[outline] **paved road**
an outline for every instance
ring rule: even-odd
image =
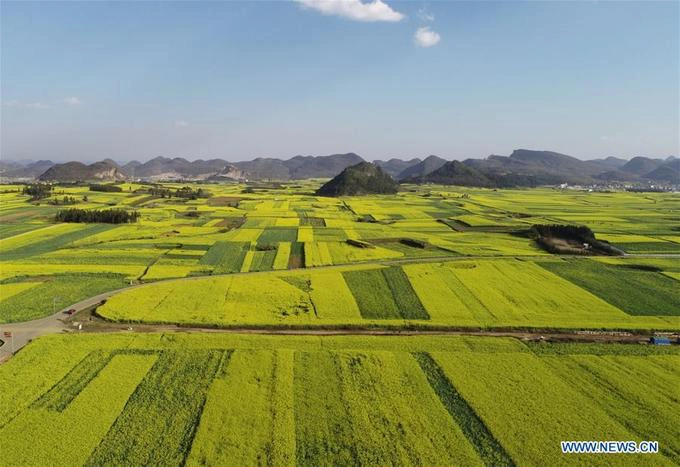
[[[89,308],[97,304],[111,296],[132,287],[106,292],[89,298],[68,307],[59,310],[56,314],[43,318],[26,322],[18,323],[0,324],[0,338],[5,342],[0,348],[0,362],[4,361],[27,344],[32,340],[43,335],[55,333],[59,333],[67,329],[74,329],[73,326],[61,321],[68,316],[63,313],[69,309],[75,309],[79,311]],[[3,336],[5,332],[11,332],[13,337],[8,339]]]
[[[196,276],[151,282],[132,286],[103,293],[86,299],[61,309],[55,314],[44,318],[22,323],[0,324],[0,332],[11,332],[14,339],[4,339],[0,333],[0,338],[6,341],[0,348],[0,363],[6,360],[32,340],[47,334],[58,333],[68,330],[75,330],[73,324],[62,321],[66,318],[64,311],[74,309],[78,312],[94,306],[114,295],[135,288],[151,286],[160,282],[201,280],[210,277],[269,274],[284,271],[261,271],[259,272],[246,272],[207,276]],[[336,334],[379,335],[452,334],[499,336],[510,336],[522,338],[538,338],[545,333],[462,330],[460,329],[435,331],[425,330],[401,331],[370,329],[339,329],[335,328],[293,329],[224,328],[220,329],[193,327],[178,327],[163,325],[146,325],[134,327],[146,331],[220,332],[237,333],[295,334],[331,335]],[[299,270],[340,269],[362,264],[388,265],[410,263],[422,263],[447,261],[459,261],[498,258],[493,256],[467,256],[463,257],[448,255],[424,258],[403,258],[357,262],[351,264],[320,266]],[[680,258],[680,254],[640,254],[638,255],[625,255],[625,258]],[[548,259],[549,255],[527,255],[523,256],[503,256],[503,258],[536,259]],[[622,336],[590,335],[592,340],[599,341],[604,339],[620,341]],[[570,337],[581,340],[588,340],[588,334],[574,334],[554,333],[564,338]],[[127,329],[127,323],[118,326],[112,325],[107,330]],[[635,336],[633,340],[639,340],[642,336]],[[573,257],[561,255],[560,258]]]
[[[53,315],[44,318],[28,322],[22,323],[4,324],[0,325],[0,330],[4,334],[0,334],[0,338],[5,342],[0,348],[0,363],[12,355],[12,353],[19,350],[32,340],[46,334],[61,332],[65,325],[58,320],[58,315]],[[3,337],[5,332],[11,332],[13,338]]]

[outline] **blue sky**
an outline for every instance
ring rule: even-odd
[[[660,157],[679,154],[679,2],[486,2],[393,2],[368,5],[368,0],[337,4],[323,0],[295,2],[2,2],[1,157],[14,159],[95,160],[110,157],[118,160],[145,159],[161,155],[239,160],[262,156],[289,157],[298,154],[325,154],[354,151],[368,159],[438,155],[452,160],[509,153],[515,148],[552,149],[582,158],[645,155]]]

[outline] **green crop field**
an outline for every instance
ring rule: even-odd
[[[361,313],[364,318],[388,319],[392,318],[415,319],[429,319],[427,312],[419,300],[402,268],[395,266],[390,268],[352,271],[347,271],[343,275],[355,298]]]
[[[656,270],[647,270],[634,264],[628,264],[608,265],[591,261],[572,261],[559,263],[545,262],[539,264],[545,268],[569,280],[601,298],[617,306],[622,310],[631,315],[659,315],[680,316],[680,288],[678,282]]]
[[[462,337],[296,337],[159,334],[50,336],[37,341],[0,368],[0,449],[4,465],[84,465],[119,464],[190,465],[228,463],[286,465],[372,464],[421,462],[431,465],[542,465],[567,462],[609,465],[672,464],[680,461],[680,431],[675,419],[680,407],[674,390],[680,383],[680,354],[677,349],[616,345],[547,344],[527,346],[513,339]],[[659,440],[660,455],[561,457],[559,441],[574,439]]]
[[[65,306],[106,291],[123,288],[126,284],[121,275],[109,274],[59,274],[40,278],[19,278],[7,279],[0,282],[0,323],[26,321],[49,314]],[[16,289],[26,287],[23,291]],[[11,293],[4,291],[14,289]]]
[[[77,198],[88,197],[82,208],[118,207],[137,210],[142,216],[136,224],[54,224],[55,206],[31,204],[26,196],[10,189],[1,190],[0,277],[0,321],[17,321],[48,315],[56,305],[60,309],[97,292],[169,279],[248,273],[271,274],[267,277],[226,279],[218,284],[230,287],[212,300],[190,295],[208,293],[210,282],[151,286],[114,297],[99,312],[108,318],[135,322],[148,321],[224,325],[247,324],[347,324],[394,325],[406,321],[435,326],[672,329],[678,328],[677,262],[667,261],[652,272],[627,267],[656,260],[649,257],[615,259],[616,265],[581,257],[561,262],[544,251],[523,233],[534,223],[586,223],[599,237],[630,252],[673,255],[679,240],[669,220],[679,209],[673,194],[585,193],[544,189],[498,191],[431,186],[415,188],[392,197],[376,196],[339,200],[310,196],[314,182],[303,182],[293,188],[284,185],[243,196],[240,184],[202,184],[212,197],[179,203],[176,199],[145,196],[145,185],[130,185],[127,192],[90,192],[87,187],[69,186],[63,190]],[[300,297],[284,292],[286,270],[310,269],[311,291]],[[42,283],[32,291],[10,296],[7,286],[17,281]],[[318,268],[339,267],[334,274],[321,274]],[[263,284],[269,284],[272,293],[257,294]],[[173,288],[167,300],[162,290]],[[255,310],[234,313],[230,309]]]
[[[338,270],[311,269],[307,271],[275,272],[265,275],[236,275],[192,280],[190,288],[181,280],[151,284],[121,293],[109,299],[98,311],[105,318],[130,322],[172,323],[199,323],[220,326],[261,325],[321,326],[326,325],[386,325],[397,326],[406,322],[419,326],[558,328],[680,329],[679,305],[680,291],[676,279],[661,273],[628,267],[626,259],[615,265],[607,265],[587,259],[571,260],[563,264],[545,260],[530,261],[505,258],[501,260],[482,259],[433,262],[376,268],[370,265],[344,266]],[[569,273],[579,271],[604,271],[599,281],[584,273],[577,282]],[[304,276],[309,285],[306,292],[291,286],[291,281]],[[602,294],[604,280],[612,281],[612,291],[621,284],[619,293]],[[650,287],[658,287],[658,295],[644,293]],[[625,284],[639,284],[626,288]]]
[[[22,349],[0,366],[0,465],[667,465],[680,464],[680,434],[676,421],[680,408],[680,347],[637,344],[654,332],[680,332],[680,274],[677,195],[666,193],[590,193],[558,189],[490,190],[435,186],[409,186],[394,196],[328,198],[312,195],[319,181],[300,181],[294,185],[186,184],[209,192],[211,197],[190,200],[150,195],[148,184],[125,184],[123,192],[97,192],[76,184],[60,187],[84,209],[119,208],[140,213],[138,222],[118,225],[54,222],[57,206],[30,201],[13,186],[0,187],[0,331],[11,330]],[[533,224],[586,224],[598,238],[626,251],[626,256],[560,256],[541,249],[528,233]],[[661,451],[655,455],[561,455],[562,440],[657,440]],[[631,344],[537,342],[542,335],[594,341],[624,334]],[[81,301],[113,290],[104,301],[69,318],[61,312]],[[39,336],[44,322],[65,333]],[[387,333],[419,335],[334,335],[328,333]],[[494,335],[500,332],[534,339],[530,342]],[[473,331],[486,336],[442,335]],[[5,337],[0,354],[14,344]],[[285,333],[290,335],[255,335],[251,332]],[[173,190],[185,184],[164,184]]]

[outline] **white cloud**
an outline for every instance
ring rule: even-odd
[[[375,0],[365,3],[360,0],[295,0],[305,8],[316,10],[325,15],[332,15],[344,17],[355,21],[372,22],[397,22],[403,19],[405,15],[392,9],[392,8],[381,0]]]
[[[51,107],[49,106],[51,105],[40,102],[33,102],[29,103],[26,103],[25,106],[26,108],[35,109],[47,109]]]
[[[50,108],[49,104],[45,104],[41,102],[29,102],[26,106],[27,108],[32,109],[48,109]]]
[[[433,22],[435,18],[433,13],[432,13],[425,7],[423,7],[418,10],[417,15],[419,19],[423,22]]]
[[[78,106],[83,104],[79,97],[72,96],[47,103],[41,101],[25,102],[15,100],[5,101],[2,105],[6,107],[42,110],[52,108],[52,106],[64,105],[71,106]]]
[[[420,27],[416,32],[414,36],[415,43],[420,47],[424,47],[425,48],[434,46],[440,42],[441,36],[437,32],[433,31],[428,27]]]
[[[185,128],[189,126],[189,122],[188,122],[184,120],[177,120],[175,123],[175,127],[178,128]]]
[[[12,100],[8,101],[4,101],[2,105],[6,107],[16,108],[33,109],[41,110],[50,108],[50,105],[39,101],[25,103],[18,100]]]
[[[82,104],[82,103],[81,99],[75,96],[71,96],[63,99],[60,102],[69,106],[78,106]]]

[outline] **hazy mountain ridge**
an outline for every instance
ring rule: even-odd
[[[595,159],[590,160],[590,162],[598,164],[601,166],[616,169],[622,166],[628,162],[628,160],[612,156],[610,156],[605,158]]]
[[[235,180],[252,179],[262,179],[281,180],[315,178],[331,178],[347,167],[364,160],[360,157],[353,153],[324,156],[296,156],[287,160],[272,158],[258,158],[248,161],[230,162],[219,158],[214,159],[189,161],[183,158],[175,158],[157,157],[144,163],[133,161],[122,167],[134,178],[157,180],[182,178],[199,180],[208,179],[213,180],[226,178]]]
[[[408,160],[404,160],[397,158],[391,158],[388,160],[374,160],[373,163],[382,168],[382,170],[394,178],[397,179],[400,173],[409,168],[418,164],[423,161],[419,158],[415,158]]]
[[[665,159],[637,156],[627,160],[610,156],[605,158],[584,161],[571,156],[551,151],[517,149],[508,156],[492,155],[482,159],[468,159],[458,162],[475,171],[464,171],[461,166],[434,155],[424,158],[378,160],[373,163],[395,179],[415,183],[459,183],[463,180],[473,180],[482,186],[532,186],[538,184],[585,184],[619,182],[647,182],[680,183],[679,159],[672,156]],[[332,178],[346,168],[365,161],[358,155],[352,152],[325,156],[296,156],[290,159],[264,158],[232,162],[217,158],[190,161],[180,157],[156,157],[145,162],[131,161],[121,165],[110,159],[88,165],[77,162],[58,164],[48,161],[0,161],[0,177],[9,180],[26,180],[35,179],[56,181],[137,179],[155,181],[179,179],[200,181],[289,180],[312,178]],[[436,172],[447,164],[451,165],[443,171]]]
[[[200,159],[193,161],[178,157],[173,158],[157,157],[144,163],[139,163],[136,161],[127,164],[122,168],[127,171],[132,178],[136,178],[156,180],[185,178],[183,179],[205,179],[223,172],[229,167],[234,167],[233,164],[221,159],[212,159],[206,160]]]
[[[674,158],[664,163],[645,175],[645,178],[672,183],[680,183],[680,159]]]
[[[584,161],[568,155],[550,151],[540,151],[521,149],[517,149],[509,156],[500,156],[496,155],[490,156],[486,159],[466,159],[464,163],[488,175],[503,176],[513,175],[520,177],[534,177],[539,180],[546,179],[546,183],[556,177],[567,183],[579,184],[595,182],[593,177],[608,168],[592,161]]]
[[[12,179],[28,179],[28,180],[37,178],[50,168],[56,164],[49,160],[40,160],[38,161],[26,161],[26,163],[22,163],[21,161],[0,161],[0,177]]]
[[[433,183],[493,187],[529,186],[550,185],[565,183],[576,184],[588,184],[606,181],[631,182],[646,182],[650,181],[680,183],[677,167],[673,164],[679,159],[665,160],[636,157],[622,164],[623,160],[614,158],[584,161],[571,156],[550,151],[541,151],[517,149],[509,156],[492,155],[485,159],[468,159],[459,164],[454,161],[448,162],[440,168],[425,175],[410,177],[402,180],[413,183]]]
[[[399,180],[426,175],[438,169],[448,161],[435,155],[430,155],[419,163],[405,169],[397,175],[397,179]]]
[[[346,168],[364,161],[361,157],[354,153],[347,153],[324,156],[303,156],[299,155],[287,160],[275,158],[257,158],[251,161],[241,161],[232,164],[246,172],[254,179],[264,179],[281,180],[315,178],[328,178],[333,177]]]
[[[487,187],[493,184],[490,178],[478,170],[460,161],[450,161],[444,163],[442,166],[429,173],[410,177],[401,180],[406,183],[431,183],[470,186]]]

